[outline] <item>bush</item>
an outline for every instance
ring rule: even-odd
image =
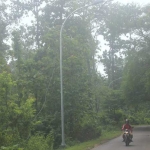
[[[106,125],[111,124],[111,120],[106,113],[100,113],[99,116],[100,123],[103,125]]]
[[[147,124],[150,124],[150,118],[144,118],[144,122]]]
[[[74,140],[74,139],[70,137],[66,137],[66,140],[67,146],[72,146],[77,145],[81,142],[78,140]]]
[[[116,125],[120,127],[122,124],[122,120],[124,120],[125,116],[124,112],[121,110],[117,110],[116,109],[114,118],[115,122],[115,126]]]
[[[53,137],[50,133],[47,137],[44,137],[44,135],[37,134],[37,135],[31,137],[28,142],[26,147],[25,150],[53,150],[53,145],[54,139],[53,141]]]
[[[96,127],[94,124],[94,122],[92,126],[92,124],[87,124],[81,128],[80,129],[79,133],[78,134],[77,139],[82,142],[84,141],[91,140],[100,136],[101,134],[101,130],[102,132],[101,127]]]
[[[129,120],[131,124],[138,125],[140,124],[140,119],[136,117],[132,116],[129,116]]]
[[[15,130],[9,129],[6,130],[4,130],[4,131],[0,133],[0,146],[2,147],[3,145],[3,149],[5,147],[13,146],[11,145],[17,145],[15,144],[20,142],[19,132],[18,134],[17,130],[13,129]]]

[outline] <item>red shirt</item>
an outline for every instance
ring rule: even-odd
[[[129,124],[125,124],[122,126],[122,130],[128,129],[129,130],[132,132],[132,128]]]

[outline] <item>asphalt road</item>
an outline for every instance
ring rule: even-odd
[[[142,127],[138,127],[134,128],[133,133],[133,141],[129,146],[125,146],[125,144],[126,143],[122,142],[122,138],[121,136],[112,140],[111,140],[108,142],[104,144],[98,146],[92,149],[93,150],[128,150],[126,149],[131,150],[150,150],[150,126],[140,126]]]

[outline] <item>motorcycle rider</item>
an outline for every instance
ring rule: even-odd
[[[130,126],[129,121],[127,118],[125,121],[125,123],[122,127],[123,132],[126,128],[127,129],[129,130],[130,138],[131,142],[133,142],[132,139],[133,137],[131,124]],[[123,143],[124,141],[124,132],[122,136],[123,138]]]

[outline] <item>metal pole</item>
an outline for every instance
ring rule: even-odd
[[[81,9],[85,7],[88,7],[86,6],[82,7],[81,7],[73,11],[64,21],[61,27],[60,34],[60,84],[61,92],[60,90],[61,94],[61,121],[62,135],[62,141],[61,146],[64,147],[65,147],[65,140],[64,125],[64,111],[63,96],[63,74],[62,65],[63,67],[62,62],[62,33],[64,26],[66,22],[70,17],[72,14]]]
[[[61,91],[60,89],[61,95],[61,120],[62,136],[62,141],[61,146],[64,147],[65,147],[66,143],[65,145],[65,140],[64,125],[64,110],[63,95],[63,74],[62,65],[63,67],[62,62],[62,33],[64,26],[66,22],[72,15],[73,14],[78,11],[82,9],[90,6],[95,5],[101,2],[103,2],[103,0],[98,0],[96,1],[90,5],[84,6],[79,8],[75,10],[66,18],[62,24],[60,32],[60,87]]]

